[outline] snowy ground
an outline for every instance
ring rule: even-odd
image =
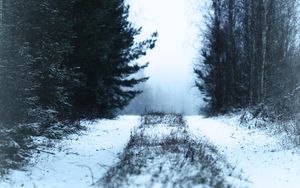
[[[119,155],[123,150],[129,140],[132,129],[140,124],[140,118],[136,116],[122,116],[117,120],[103,120],[88,124],[89,130],[80,135],[74,135],[62,141],[56,143],[56,147],[46,150],[54,154],[46,153],[36,154],[32,160],[31,165],[22,171],[12,171],[5,179],[0,181],[0,188],[30,187],[55,188],[71,187],[82,188],[89,187],[105,174],[110,167],[116,164],[119,160]],[[235,179],[228,180],[235,186],[239,187],[247,185],[254,188],[266,188],[264,187],[280,188],[284,187],[293,188],[299,187],[300,183],[300,150],[296,149],[286,149],[282,145],[283,141],[281,137],[273,135],[267,130],[250,129],[238,125],[238,116],[228,117],[211,118],[207,119],[200,116],[188,116],[186,118],[190,131],[196,139],[203,140],[207,140],[218,148],[231,165],[235,166],[238,172],[243,171],[241,175],[249,181],[242,183]]]
[[[296,149],[284,149],[282,143],[284,142],[279,135],[271,135],[268,130],[260,130],[254,129],[250,130],[245,127],[238,126],[239,122],[237,117],[225,117],[213,119],[207,119],[197,116],[192,117],[187,117],[189,127],[195,135],[205,135],[206,138],[217,146],[222,153],[226,156],[230,163],[235,165],[243,170],[244,174],[250,182],[249,187],[258,188],[272,187],[273,188],[281,188],[285,187],[292,188],[298,188],[300,185],[300,151]]]
[[[226,160],[213,145],[205,141],[197,139],[197,141],[193,138],[189,130],[183,117],[177,114],[147,114],[142,117],[141,125],[135,128],[131,135],[130,141],[120,157],[120,161],[109,170],[98,182],[101,187],[136,187],[149,188],[153,187],[160,188],[177,188],[181,187],[192,188],[194,187],[205,188],[213,187],[218,188],[231,188],[231,184],[227,178],[236,182],[245,182],[243,178],[236,171],[232,166],[228,164]]]
[[[90,186],[102,176],[106,171],[108,167],[117,162],[117,156],[123,149],[129,138],[131,129],[139,123],[139,117],[135,116],[123,116],[116,120],[103,120],[88,124],[87,126],[89,130],[81,136],[75,135],[71,136],[63,141],[56,144],[55,148],[47,150],[53,154],[44,153],[38,154],[33,158],[31,167],[27,167],[24,171],[15,171],[0,183],[0,188],[14,188],[18,187],[33,188],[64,188],[68,187],[79,188],[85,188]]]

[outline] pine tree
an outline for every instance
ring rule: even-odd
[[[208,103],[208,109],[209,113],[214,114],[220,112],[225,106],[225,95],[223,86],[225,82],[224,67],[224,55],[225,51],[224,36],[224,31],[221,24],[222,24],[222,0],[213,0],[212,9],[213,7],[213,13],[211,16],[210,27],[208,32],[206,35],[206,40],[205,47],[202,51],[202,55],[204,59],[202,64],[198,65],[198,67],[195,67],[194,71],[197,76],[196,86],[205,96],[204,100]]]
[[[66,109],[69,108],[68,97],[69,93],[65,89],[65,85],[69,80],[73,72],[67,69],[64,63],[66,56],[72,52],[71,40],[74,35],[72,31],[73,27],[71,20],[67,20],[72,10],[72,2],[63,2],[59,1],[45,0],[38,2],[31,0],[21,2],[12,0],[10,1],[3,1],[3,21],[1,37],[1,63],[3,68],[3,72],[1,80],[1,107],[2,115],[1,122],[12,123],[25,123],[46,121],[43,124],[49,124],[49,122],[59,119],[60,114],[67,113]]]
[[[74,91],[75,95],[73,99],[76,112],[85,117],[113,117],[119,109],[123,109],[140,91],[131,90],[132,87],[139,83],[147,80],[147,78],[134,79],[129,77],[147,66],[147,64],[140,66],[136,61],[142,56],[146,54],[146,50],[154,47],[155,37],[156,33],[152,34],[154,38],[138,43],[134,43],[134,37],[140,33],[140,29],[136,29],[128,20],[128,11],[129,7],[125,5],[123,0],[101,1],[84,1],[82,0],[77,2],[77,7],[75,11],[76,24],[75,28],[78,38],[74,41],[75,49],[74,54],[71,59],[73,65],[79,68],[79,72],[82,76],[80,80],[82,84],[77,87]]]
[[[89,1],[81,0],[37,0],[2,0],[0,16],[0,127],[0,135],[3,141],[0,145],[0,174],[3,168],[17,168],[17,162],[22,162],[27,152],[32,146],[31,142],[32,136],[42,135],[52,138],[57,138],[73,129],[81,118],[93,118],[114,117],[117,111],[127,105],[140,91],[133,89],[136,84],[146,81],[145,77],[137,79],[133,75],[140,70],[146,68],[148,64],[140,65],[137,59],[146,54],[147,50],[154,47],[156,32],[151,39],[138,43],[134,41],[135,36],[140,33],[140,29],[135,29],[128,20],[128,9],[123,0],[93,0]]]
[[[19,24],[23,15],[18,11],[23,4],[17,1],[3,1],[2,20],[0,38],[1,43],[0,50],[0,62],[1,66],[0,83],[1,83],[0,90],[0,120],[3,125],[14,125],[21,122],[26,122],[28,111],[35,99],[36,98],[31,97],[30,93],[34,87],[33,76],[31,69],[34,59],[28,54],[29,48],[28,43],[20,33],[22,33],[24,29],[24,25]]]

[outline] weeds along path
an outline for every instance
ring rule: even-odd
[[[250,131],[248,128],[239,126],[238,118],[229,119],[228,117],[213,119],[208,119],[197,116],[193,117],[187,117],[187,121],[191,132],[199,138],[208,140],[216,146],[229,161],[232,165],[241,168],[250,182],[249,188],[264,188],[268,187],[277,188],[281,188],[285,187],[292,188],[299,188],[300,182],[300,156],[299,151],[284,149],[281,144],[282,140],[278,137],[267,133],[266,131],[254,129]]]
[[[141,120],[141,124],[132,131],[129,142],[120,157],[120,161],[114,166],[109,169],[105,175],[96,183],[101,187],[162,187],[166,188],[170,187],[212,187],[216,188],[237,187],[243,187],[244,183],[239,183],[245,181],[235,171],[233,167],[227,164],[226,159],[222,157],[216,148],[208,143],[200,140],[195,141],[191,135],[185,120],[182,115],[174,114],[153,113],[142,116]],[[233,186],[232,182],[236,183]]]

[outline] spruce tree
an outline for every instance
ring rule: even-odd
[[[111,117],[115,115],[117,111],[124,108],[140,91],[135,91],[132,87],[139,83],[148,80],[144,78],[137,79],[129,77],[148,65],[141,65],[135,61],[147,53],[145,51],[154,47],[155,37],[156,33],[154,33],[151,39],[138,43],[134,42],[134,37],[140,33],[141,29],[136,29],[128,20],[128,13],[129,7],[125,4],[123,0],[99,1],[87,1],[81,0],[77,2],[77,7],[74,12],[76,21],[75,30],[78,36],[74,42],[75,48],[74,54],[71,59],[72,64],[79,68],[78,72],[81,76],[81,85],[75,88],[73,102],[75,111],[83,117]]]
[[[202,49],[203,63],[199,64],[195,67],[194,71],[197,77],[196,84],[197,88],[201,91],[204,96],[204,101],[208,102],[208,113],[213,114],[219,113],[220,111],[224,110],[225,106],[226,89],[225,87],[228,82],[226,77],[225,70],[226,63],[224,58],[226,50],[225,45],[225,36],[224,29],[222,26],[222,0],[213,0],[212,9],[213,9],[213,13],[210,18],[210,27],[207,33],[206,32],[205,48]]]
[[[69,81],[72,74],[72,70],[68,70],[64,64],[66,56],[73,51],[70,40],[74,37],[72,20],[68,19],[72,10],[72,2],[66,2],[51,0],[45,0],[37,2],[32,0],[24,1],[23,2],[11,0],[9,1],[3,1],[3,16],[1,38],[1,64],[3,68],[1,76],[1,121],[9,124],[14,123],[18,123],[43,122],[49,126],[50,121],[55,121],[59,119],[60,114],[67,113],[66,110],[70,105],[68,102],[69,94],[65,89],[65,84]]]

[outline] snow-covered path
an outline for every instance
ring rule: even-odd
[[[192,117],[187,117],[188,125],[195,136],[204,137],[219,148],[219,149],[227,158],[230,163],[243,170],[244,174],[249,181],[249,187],[258,188],[264,188],[268,187],[275,188],[300,188],[300,152],[295,150],[288,150],[281,148],[280,139],[274,136],[268,135],[266,131],[250,130],[244,127],[237,126],[238,122],[236,118],[231,120],[219,118],[215,119],[208,119],[197,116]],[[242,185],[235,185],[238,187]]]
[[[39,188],[61,188],[68,187],[85,188],[89,187],[101,177],[102,177],[109,167],[118,162],[118,153],[122,152],[124,147],[129,139],[132,128],[140,124],[140,118],[136,116],[122,116],[117,120],[102,120],[86,125],[90,128],[82,135],[74,135],[62,141],[58,142],[54,148],[47,150],[54,154],[40,153],[33,157],[32,162],[35,165],[27,167],[24,171],[13,171],[5,181],[0,181],[0,188],[10,188],[21,187],[30,188],[34,187]],[[244,127],[238,126],[237,118],[226,117],[207,119],[200,116],[187,116],[186,118],[191,132],[197,138],[202,139],[206,139],[217,147],[232,165],[236,167],[238,173],[241,168],[243,177],[248,179],[249,183],[233,180],[231,183],[237,187],[264,188],[268,187],[277,188],[296,188],[300,187],[300,151],[295,149],[288,150],[283,148],[280,142],[281,138],[273,135],[267,134],[267,131],[250,130]]]
[[[117,120],[102,120],[86,125],[90,129],[83,134],[85,135],[73,135],[56,144],[55,148],[49,150],[55,155],[44,153],[39,154],[33,158],[33,163],[36,163],[32,167],[28,167],[23,171],[15,171],[4,181],[0,181],[0,188],[15,188],[19,187],[32,188],[65,188],[69,187],[76,188],[85,188],[89,187],[101,177],[106,172],[107,168],[118,161],[117,155],[122,151],[129,139],[131,129],[139,123],[140,118],[136,116],[122,116]],[[35,159],[37,163],[34,162]]]

